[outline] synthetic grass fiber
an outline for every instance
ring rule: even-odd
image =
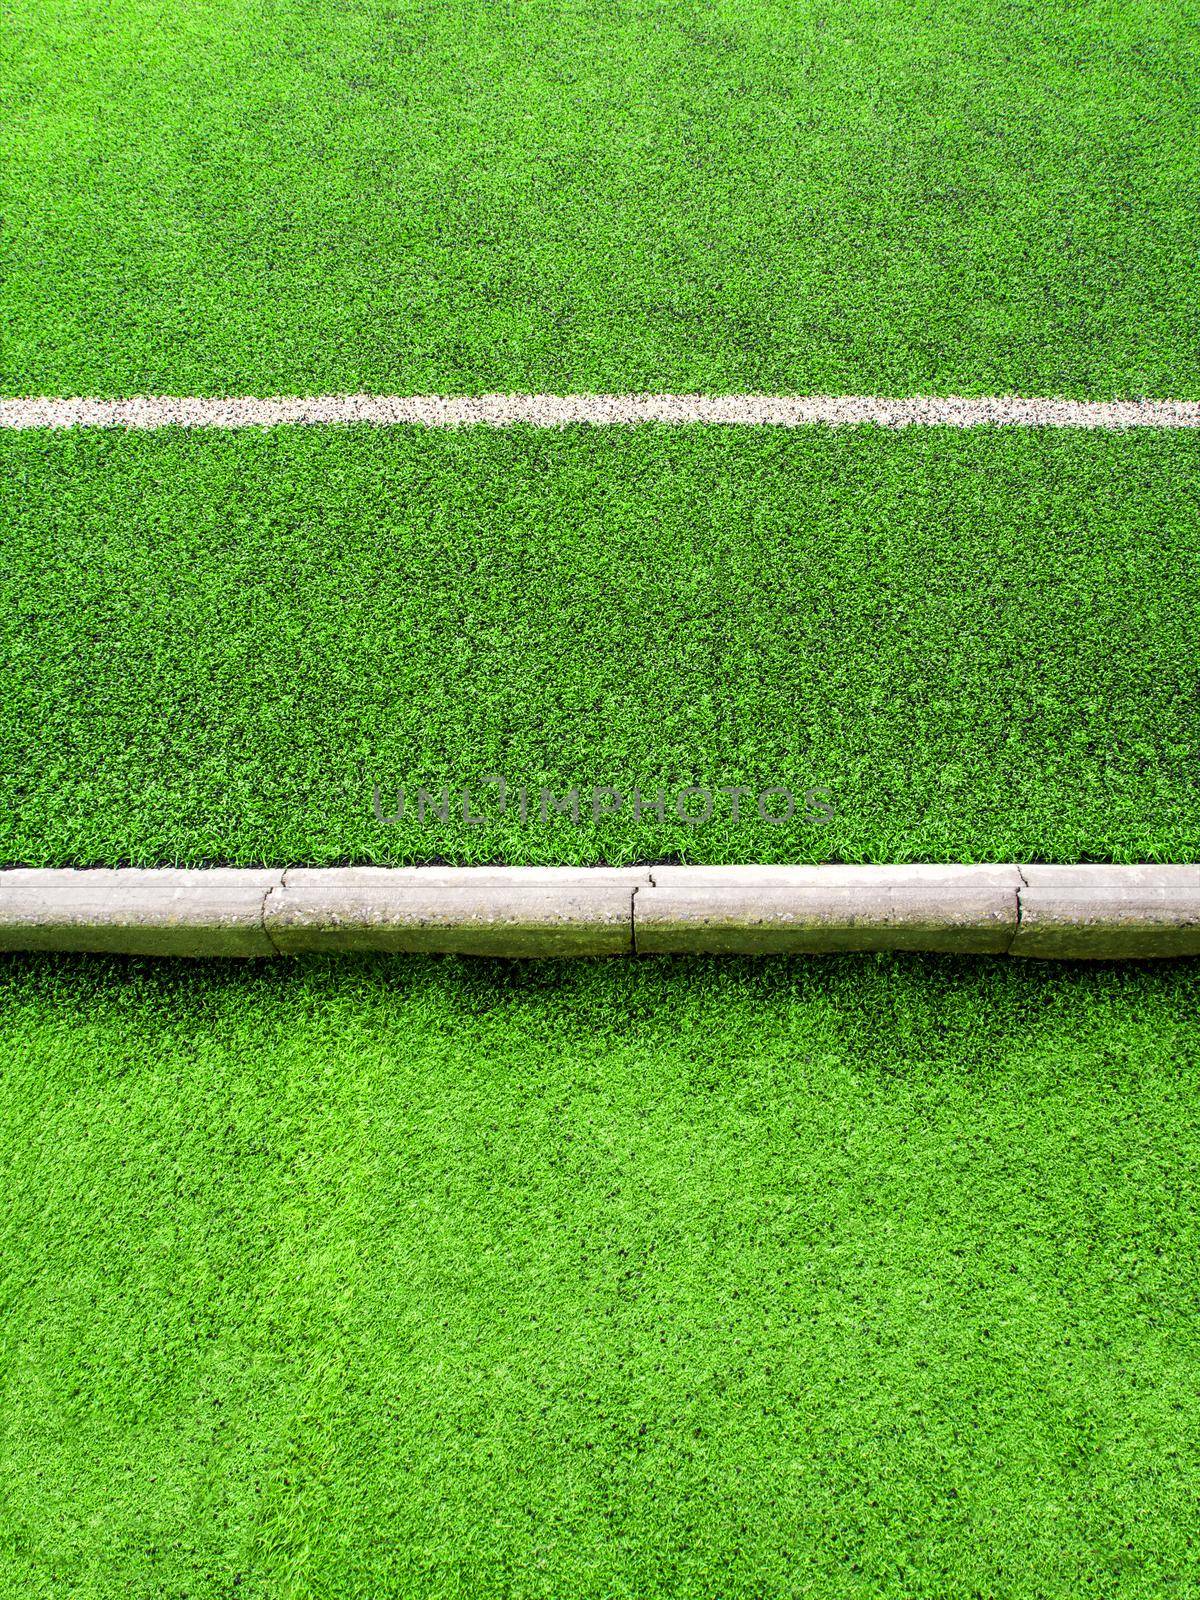
[[[1194,3],[806,0],[455,0],[191,0],[185,7],[159,0],[15,0],[9,9],[4,138],[8,230],[4,385],[11,394],[562,391],[573,390],[1200,397],[1200,265],[1194,238],[1200,191]]]
[[[33,865],[483,862],[1200,859],[1200,718],[1195,649],[1200,630],[1200,438],[1175,432],[1079,436],[1043,430],[757,430],[651,427],[568,431],[282,428],[265,433],[14,433],[2,441],[9,510],[0,600],[0,861]],[[787,822],[717,790],[791,788],[798,806]],[[483,782],[490,773],[527,790],[526,817]],[[626,797],[613,815],[595,814],[592,791],[610,786]],[[688,787],[714,794],[710,821],[694,797],[675,809]],[[540,797],[562,800],[581,791],[579,822]],[[672,798],[661,820],[651,802],[660,789]]]
[[[345,960],[238,966],[9,959],[0,973],[0,1593],[60,1597],[616,1596],[1111,1597],[1200,1594],[1200,1347],[1193,1293],[1200,1236],[1200,967],[1052,971],[991,961],[541,964]],[[5,437],[0,569],[0,864],[1199,859],[1200,442],[1184,436],[804,429],[786,437],[720,428],[435,433],[312,427],[239,435],[28,434]],[[15,0],[7,17],[2,393],[20,396],[623,391],[1200,398],[1195,5],[792,0],[287,0]],[[528,790],[820,787],[832,816],[758,817],[498,815],[481,784],[493,772]],[[402,791],[470,786],[486,820],[376,817]]]
[[[520,965],[378,960],[222,966],[10,959],[0,969],[0,1382],[0,1588],[15,1596],[793,1596],[1159,1596],[1200,1590],[1194,1509],[1200,1486],[1200,1342],[1194,1308],[1200,1157],[1200,967],[1064,970],[904,958],[838,961]]]

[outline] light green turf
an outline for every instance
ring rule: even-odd
[[[379,961],[228,967],[11,960],[0,968],[0,1592],[17,1597],[458,1597],[966,1597],[1184,1597],[1200,1590],[1200,1342],[1195,1307],[1200,1151],[1200,968],[1094,970],[866,958],[801,963],[505,965]]]
[[[383,861],[631,862],[649,860],[1200,859],[1200,726],[1196,642],[1200,634],[1200,436],[1174,433],[1093,436],[1039,431],[646,429],[497,432],[296,428],[249,434],[12,434],[3,444],[8,505],[0,603],[0,861],[40,865]],[[835,817],[773,826],[721,796],[707,825],[633,814],[632,789],[827,787]],[[417,813],[417,786],[470,788],[482,825]],[[479,785],[492,772],[532,792],[528,821]],[[537,814],[543,786],[560,799],[576,785],[585,795],[582,819]],[[589,791],[610,784],[630,797],[615,818],[592,820]]]
[[[1194,235],[1200,200],[1199,84],[1195,0],[949,0],[534,0],[188,0],[14,0],[7,14],[5,389],[12,393],[250,392],[331,390],[636,389],[1199,396],[1200,270]]]

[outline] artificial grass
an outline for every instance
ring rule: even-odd
[[[212,863],[782,861],[1200,859],[1200,706],[1196,694],[1196,639],[1200,634],[1200,441],[1185,433],[1076,434],[1035,430],[763,430],[648,428],[548,431],[296,428],[244,433],[31,433],[4,440],[10,511],[0,592],[0,862],[45,865]],[[826,788],[831,818],[800,801],[790,822],[762,820],[753,801],[715,796],[711,821],[691,825],[650,806],[657,790]],[[481,781],[493,772],[530,793],[527,818]],[[543,787],[560,800],[577,786],[583,797],[579,822],[539,804]],[[616,815],[594,817],[590,791],[611,785],[627,797]],[[457,797],[446,820],[417,797],[446,787]],[[462,790],[483,822],[463,821]]]
[[[1194,1506],[1200,1486],[1200,1343],[1194,1311],[1200,1121],[1200,967],[1088,969],[879,957],[837,961],[525,965],[391,960],[234,966],[19,959],[0,966],[0,1369],[2,1373],[0,1586],[6,1594],[94,1596],[715,1596],[1161,1596],[1200,1589]]]
[[[534,6],[495,0],[191,1],[16,0],[8,16],[6,392],[17,394],[618,389],[1199,397],[1200,275],[1193,234],[1200,193],[1199,89],[1191,7],[1106,0],[959,0],[871,5],[859,0],[559,0]]]

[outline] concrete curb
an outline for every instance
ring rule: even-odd
[[[639,895],[634,911],[637,952],[663,954],[702,952],[715,954],[800,953],[890,949],[999,954],[1008,951],[1017,925],[1020,876],[1015,866],[900,865],[884,867],[832,866],[663,867],[651,869],[651,886]]]
[[[288,954],[313,950],[435,952],[507,956],[627,955],[632,949],[632,908],[637,890],[648,881],[645,869],[468,868],[346,868],[342,869],[289,869],[267,903],[265,925],[278,952]]]
[[[1200,867],[1165,865],[1125,866],[1037,866],[1022,867],[1021,916],[1011,947],[1011,954],[1039,958],[1087,958],[1098,954],[1108,959],[1162,957],[1200,954]]]
[[[0,873],[0,951],[66,951],[188,956],[252,956],[276,953],[264,925],[264,905],[281,878],[279,871],[232,869],[11,869]]]
[[[1043,866],[949,865],[604,868],[12,869],[0,872],[0,951],[66,951],[178,956],[268,956],[315,951],[437,952],[499,956],[823,953],[888,949],[1075,959],[1114,959],[1200,955],[1200,866]]]

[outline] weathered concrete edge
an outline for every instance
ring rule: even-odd
[[[311,951],[372,950],[512,956],[819,953],[887,949],[1003,954],[1042,959],[1121,959],[1200,955],[1200,865],[1050,866],[944,864],[929,866],[574,868],[9,869],[0,873],[0,951],[61,951],[184,956],[270,956]]]
[[[1016,865],[900,864],[888,866],[820,866],[664,867],[651,869],[651,886],[638,897],[635,920],[637,950],[646,954],[706,953],[713,954],[805,953],[893,949],[972,954],[1006,954],[1018,927],[1021,878]]]
[[[1091,959],[1156,958],[1200,954],[1200,865],[1089,866],[1028,865],[1020,867],[1019,914],[1010,954],[1043,959]]]
[[[291,868],[264,904],[264,927],[279,953],[290,954],[314,950],[375,950],[509,956],[630,955],[634,947],[633,910],[638,890],[650,881],[645,868],[399,868],[349,867],[337,869]]]
[[[0,951],[52,951],[195,956],[270,956],[277,952],[264,923],[267,903],[286,875],[278,869],[15,869],[0,872]]]

